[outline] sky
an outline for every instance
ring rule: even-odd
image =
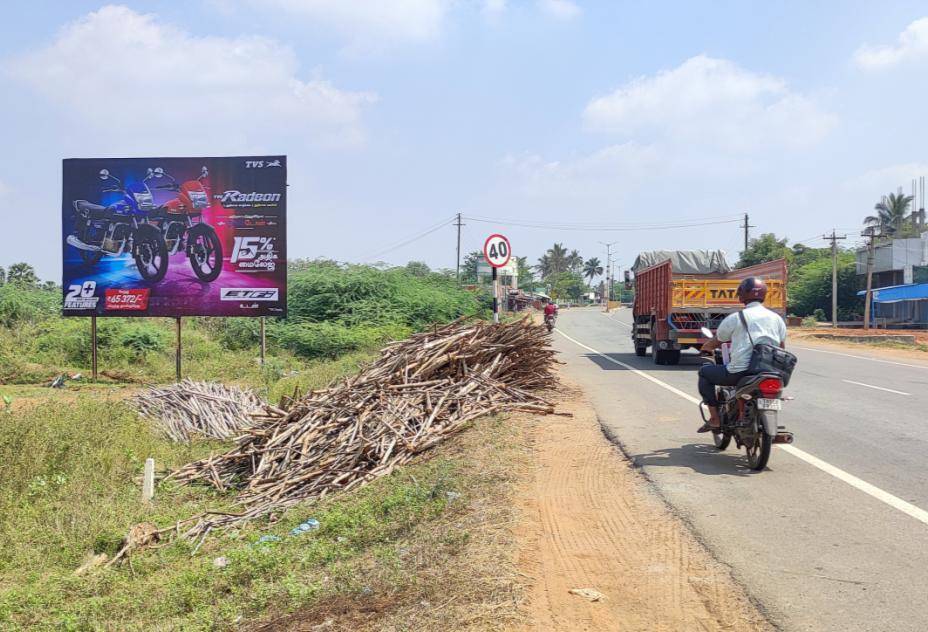
[[[554,241],[605,261],[605,242],[614,242],[617,269],[628,267],[641,249],[723,248],[734,261],[744,239],[738,217],[749,212],[752,236],[766,231],[819,247],[832,227],[857,239],[862,219],[882,196],[928,173],[928,136],[923,125],[928,92],[928,10],[923,2],[633,2],[578,0],[200,0],[119,3],[36,0],[5,3],[0,30],[0,194],[5,240],[0,266],[27,260],[46,279],[61,278],[61,159],[70,157],[288,155],[288,246],[289,256],[397,264],[419,259],[438,269],[455,267],[455,213],[463,213],[462,252],[477,250],[494,231],[508,235],[515,253],[535,261]]]

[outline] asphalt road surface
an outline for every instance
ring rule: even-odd
[[[582,385],[592,401],[605,431],[643,471],[675,511],[692,526],[698,536],[734,573],[776,624],[787,630],[833,630],[837,631],[928,630],[928,387],[928,362],[891,360],[865,351],[844,353],[787,344],[800,360],[786,393],[797,399],[785,403],[779,421],[797,436],[793,446],[775,446],[767,470],[755,474],[747,468],[743,450],[716,451],[710,436],[695,433],[701,422],[697,408],[696,372],[700,363],[695,351],[685,352],[679,366],[659,366],[635,356],[630,340],[631,310],[622,309],[607,315],[596,308],[561,310],[554,341],[569,376]]]

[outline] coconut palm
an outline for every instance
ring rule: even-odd
[[[578,250],[572,250],[566,259],[567,268],[572,272],[579,273],[583,263],[583,259]]]
[[[592,283],[593,278],[603,274],[604,269],[600,261],[596,256],[583,263],[583,276],[588,279],[588,283]]]
[[[897,194],[891,193],[873,207],[878,213],[864,218],[865,225],[878,229],[880,233],[888,235],[899,231],[903,228],[913,197],[900,192]]]
[[[568,250],[560,243],[555,243],[538,261],[536,268],[542,278],[543,278],[566,271],[569,267],[568,258]]]

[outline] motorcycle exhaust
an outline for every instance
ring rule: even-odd
[[[72,234],[66,238],[66,243],[76,248],[87,251],[92,252],[98,252],[102,249],[98,246],[87,244],[79,239],[77,236]]]
[[[778,432],[773,439],[773,443],[788,444],[792,444],[794,440],[794,435],[790,432]]]

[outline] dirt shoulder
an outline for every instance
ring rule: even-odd
[[[792,344],[845,353],[868,355],[885,359],[901,361],[912,360],[919,360],[923,362],[928,362],[928,353],[923,349],[928,349],[928,336],[922,332],[918,332],[917,340],[919,340],[915,348],[902,344],[890,342],[860,342],[842,341],[830,339],[826,337],[834,332],[829,331],[809,330],[798,330],[790,329],[788,337],[788,345]],[[903,331],[902,333],[908,335],[912,332]]]
[[[529,579],[524,608],[528,618],[524,629],[595,630],[765,630],[772,629],[723,565],[715,561],[649,487],[647,482],[603,435],[593,409],[577,386],[565,381],[558,409],[574,413],[572,418],[552,417],[519,420],[525,426],[532,456],[518,496],[522,517],[517,530],[518,568]],[[569,591],[587,588],[603,595],[595,602]]]

